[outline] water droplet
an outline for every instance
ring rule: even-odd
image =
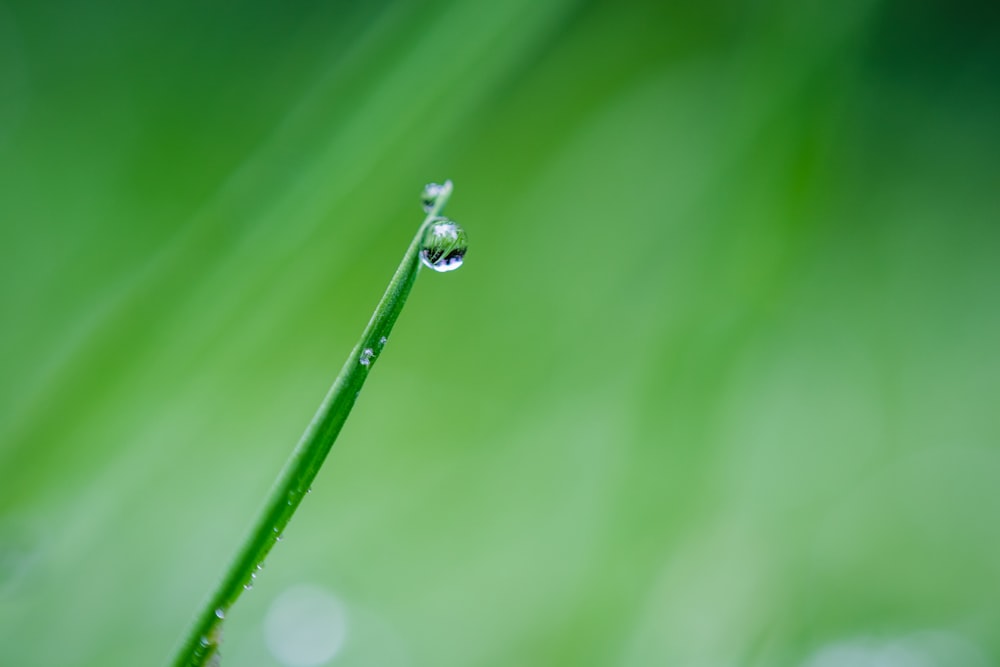
[[[437,202],[437,199],[444,189],[443,185],[435,183],[429,183],[424,188],[421,197],[421,201],[424,212],[430,213],[433,209]]]
[[[383,346],[387,343],[387,339],[388,340],[386,336],[381,336],[379,340],[379,346]]]
[[[282,534],[281,536],[280,534],[276,536],[276,541],[281,542],[283,538],[282,539]]]
[[[461,266],[468,247],[467,236],[461,226],[446,218],[438,218],[428,226],[422,238],[420,255],[422,263],[437,272],[445,272],[455,270]]]
[[[244,584],[243,588],[248,591],[252,589],[253,587],[253,583],[252,581],[245,584]]]
[[[203,647],[205,647],[209,646],[209,641],[207,637],[205,636],[201,636],[199,640],[199,644]]]
[[[218,607],[215,611],[215,616],[220,619],[224,619],[225,615],[225,613],[223,609]]]
[[[369,366],[372,362],[374,355],[374,351],[370,348],[365,348],[362,353],[360,357],[360,363],[364,366]]]
[[[274,534],[279,532],[279,528],[277,526],[273,527],[273,529]]]
[[[263,569],[263,562],[259,563],[258,563],[255,568],[256,571],[259,572]]]

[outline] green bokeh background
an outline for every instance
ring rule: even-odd
[[[424,272],[326,466],[257,583],[227,618],[223,665],[275,666],[261,627],[270,604],[286,587],[306,583],[332,592],[348,609],[348,639],[334,666],[607,665],[878,667],[980,667],[1000,662],[1000,5],[891,0],[647,2],[582,1],[38,3],[16,0],[0,10],[0,666],[163,665],[244,533],[278,471],[366,322],[421,218],[417,197],[424,182],[452,177],[457,188],[447,211],[467,229],[472,244],[464,267],[453,275]]]

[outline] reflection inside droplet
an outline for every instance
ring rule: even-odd
[[[422,263],[435,271],[444,272],[455,270],[462,265],[468,246],[467,236],[463,228],[451,220],[442,217],[437,219],[428,226],[422,237],[420,256]]]

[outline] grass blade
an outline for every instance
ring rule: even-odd
[[[407,250],[363,333],[271,489],[262,509],[212,595],[207,599],[173,661],[174,667],[198,667],[218,661],[222,625],[225,615],[252,580],[259,566],[274,546],[307,492],[355,403],[357,396],[388,337],[419,272],[421,243],[425,230],[439,215],[451,194],[452,184],[448,180],[440,189],[425,219]]]

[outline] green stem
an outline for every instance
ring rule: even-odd
[[[174,667],[201,667],[218,656],[223,618],[242,593],[251,583],[260,565],[278,540],[312,483],[350,412],[360,390],[383,347],[416,279],[420,267],[419,254],[424,230],[440,213],[451,194],[452,186],[449,180],[444,185],[431,210],[412,241],[367,326],[274,484],[261,511],[214,592],[206,601],[173,661]]]

